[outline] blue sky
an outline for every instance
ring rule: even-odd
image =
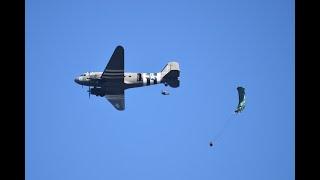
[[[152,1],[52,0],[27,0],[26,5],[26,132],[25,136],[26,172],[26,180],[87,180],[126,179],[146,180],[181,179],[185,180],[208,179],[231,180],[294,180],[294,121],[295,86],[294,57],[294,1],[284,0],[215,0],[191,1],[173,0]],[[181,86],[176,89],[170,89],[171,96],[161,96],[162,85],[126,90],[126,110],[122,112],[117,111],[103,98],[92,96],[89,100],[87,90],[74,83],[75,76],[87,71],[103,71],[116,45],[122,45],[125,49],[125,70],[131,72],[158,72],[170,61],[174,60],[180,62],[181,74]],[[236,117],[232,114],[238,102],[238,95],[236,89],[238,85],[245,87],[247,94],[247,106],[244,112]],[[230,117],[230,122],[214,148],[210,148],[208,144],[221,130]]]

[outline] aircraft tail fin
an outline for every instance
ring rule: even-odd
[[[179,87],[180,83],[179,78],[180,74],[180,70],[179,65],[177,62],[169,62],[163,69],[161,72],[162,81],[169,85],[169,86],[174,88]]]

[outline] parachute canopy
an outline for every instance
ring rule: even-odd
[[[239,102],[236,110],[234,111],[237,113],[238,113],[244,110],[245,106],[245,88],[241,87],[237,87],[239,98]]]

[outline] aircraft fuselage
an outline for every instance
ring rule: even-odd
[[[157,73],[132,73],[130,72],[124,73],[123,83],[119,84],[118,82],[113,83],[109,80],[107,83],[103,78],[101,78],[103,72],[87,72],[75,78],[75,82],[81,85],[86,86],[94,87],[107,88],[111,88],[117,85],[117,87],[121,87],[125,89],[139,87],[152,85],[164,83],[161,76],[161,72]]]

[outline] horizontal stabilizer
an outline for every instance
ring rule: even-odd
[[[166,82],[169,86],[175,88],[179,87],[180,83],[180,80],[178,79],[174,79],[176,80],[166,81]]]

